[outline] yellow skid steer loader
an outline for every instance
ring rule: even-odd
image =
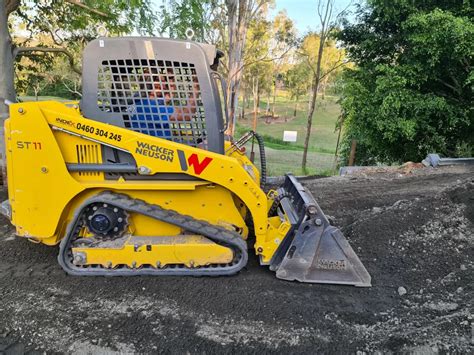
[[[268,265],[280,279],[308,282],[370,286],[371,278],[340,231],[331,225],[310,193],[291,175],[287,175],[282,186],[265,194],[262,188],[265,178],[265,165],[259,170],[245,154],[245,144],[254,138],[260,147],[261,162],[265,162],[263,140],[252,131],[233,143],[225,137],[227,110],[222,108],[218,85],[226,86],[216,71],[221,54],[214,46],[192,42],[155,38],[121,38],[102,38],[92,41],[83,53],[82,101],[65,103],[52,101],[10,104],[10,116],[5,122],[6,161],[9,199],[2,204],[2,212],[9,217],[19,236],[49,245],[60,244],[58,260],[63,269],[71,275],[182,275],[211,276],[236,274],[246,265],[248,258],[247,240],[251,240],[262,265]]]

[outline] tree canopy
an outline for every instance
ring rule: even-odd
[[[474,52],[474,33],[473,10],[469,2],[423,1],[397,0],[393,2],[370,0],[367,5],[357,9],[358,20],[354,25],[346,22],[338,37],[356,66],[345,71],[341,102],[343,111],[345,130],[342,155],[346,157],[352,139],[358,140],[357,153],[358,163],[420,161],[427,153],[436,152],[449,156],[470,155],[474,154],[473,95],[474,74],[472,67]]]
[[[0,66],[5,77],[0,82],[0,97],[15,100],[15,91],[25,94],[37,93],[40,89],[44,95],[52,86],[62,86],[52,94],[77,97],[80,91],[78,75],[81,73],[80,62],[82,51],[87,42],[101,35],[116,35],[127,34],[133,31],[145,34],[153,34],[157,18],[149,0],[131,0],[123,1],[107,0],[98,2],[70,0],[63,1],[1,0],[0,5],[0,21],[8,22],[8,27],[0,27],[0,40],[1,44]],[[13,86],[13,72],[14,68],[16,72],[16,91]],[[5,110],[4,105],[0,103],[0,111]],[[64,62],[69,64],[69,70],[65,69]]]

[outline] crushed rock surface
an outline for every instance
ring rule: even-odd
[[[172,277],[82,278],[65,275],[56,262],[58,248],[33,244],[23,239],[13,237],[14,230],[4,218],[0,223],[0,353],[6,349],[21,352],[65,352],[74,354],[95,353],[113,354],[161,352],[168,353],[335,353],[410,352],[417,353],[474,353],[474,167],[452,167],[417,169],[408,174],[382,173],[304,180],[303,184],[311,190],[325,212],[342,231],[372,276],[373,288],[306,284],[281,281],[266,267],[259,266],[256,257],[251,257],[248,266],[236,276],[212,278]],[[401,287],[406,291],[401,297],[398,291]]]

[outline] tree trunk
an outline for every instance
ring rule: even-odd
[[[272,112],[272,117],[276,116],[275,115],[275,110],[276,94],[276,82],[273,88],[273,95]]]
[[[267,94],[266,110],[266,115],[269,115],[270,111],[270,91],[268,91]]]
[[[14,64],[13,47],[8,26],[8,15],[6,6],[7,0],[0,0],[0,125],[1,123],[0,132],[0,163],[2,172],[4,188],[6,185],[5,158],[4,126],[4,122],[9,113],[9,109],[3,100],[15,101],[16,95],[14,85]]]
[[[316,72],[313,78],[312,96],[311,101],[310,107],[307,118],[307,126],[302,163],[302,168],[303,172],[306,172],[307,162],[307,157],[311,132],[313,116],[316,107],[317,95],[320,83],[321,73],[321,65],[324,47],[325,41],[325,37],[322,30],[319,43],[318,56],[316,67]]]
[[[336,145],[335,153],[334,155],[333,170],[335,173],[335,171],[337,167],[337,159],[338,157],[340,140],[343,126],[343,120],[340,127],[339,126],[339,130]]]
[[[348,166],[353,166],[355,162],[356,151],[357,141],[358,140],[353,139],[351,142],[351,147],[349,159],[348,164]]]
[[[6,11],[6,0],[0,0],[0,96],[1,100],[0,105],[1,130],[3,131],[3,122],[8,115],[8,107],[4,104],[3,99],[14,101],[16,96],[14,85],[14,65],[13,48],[8,27],[8,15]],[[3,133],[2,134],[1,140],[3,143]]]
[[[238,94],[242,75],[243,61],[243,55],[247,29],[247,13],[249,9],[249,4],[247,0],[226,0],[228,12],[229,43],[228,56],[228,67],[227,92],[229,115],[229,124],[230,130],[228,134],[233,135],[235,128],[235,121],[238,103]]]
[[[293,116],[296,117],[297,113],[298,102],[298,98],[296,98],[295,103]]]
[[[245,112],[246,98],[246,94],[245,89],[242,95],[242,99],[241,114],[241,119],[245,119]]]
[[[324,100],[325,100],[325,94],[328,83],[329,76],[326,76],[323,80],[321,90],[322,88],[322,92],[321,99]]]
[[[235,96],[234,117],[233,121],[232,122],[232,130],[231,128],[232,135],[234,134],[236,126],[238,111],[239,113],[239,109],[238,92]]]
[[[254,112],[252,126],[252,130],[255,132],[257,128],[258,117],[257,113],[257,109],[258,108],[254,107]],[[255,100],[254,102],[256,102]],[[255,104],[254,105],[255,107]]]
[[[253,103],[254,107],[253,118],[252,128],[254,132],[255,132],[257,128],[258,110],[258,102],[259,84],[259,80],[257,75],[256,79],[254,76],[253,81]]]
[[[309,93],[309,97],[307,110],[309,111],[311,109],[311,105],[313,94],[313,90],[312,87]]]
[[[256,111],[258,115],[260,112],[260,90],[258,87],[257,93],[256,106]]]

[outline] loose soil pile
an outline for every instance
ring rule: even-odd
[[[374,174],[307,180],[303,183],[312,191],[323,209],[342,230],[372,276],[373,288],[367,288],[293,283],[279,280],[267,268],[259,266],[256,257],[251,258],[248,267],[237,276],[216,278],[137,277],[133,278],[78,278],[65,275],[56,263],[57,248],[36,245],[15,237],[7,221],[2,219],[0,242],[0,350],[20,351],[95,352],[143,352],[160,351],[168,353],[200,352],[213,353],[245,352],[250,353],[273,352],[285,353],[346,352],[449,352],[472,353],[474,349],[474,169],[467,166],[435,169],[417,169],[409,174]]]

